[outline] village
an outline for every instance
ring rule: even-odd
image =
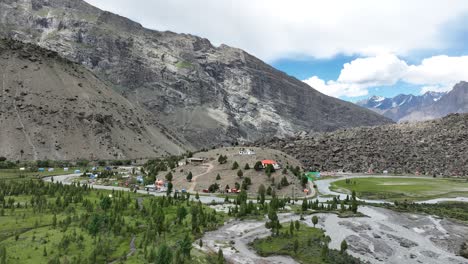
[[[69,172],[82,175],[74,180],[80,184],[101,185],[128,188],[132,190],[144,190],[148,192],[163,193],[171,192],[176,193],[190,193],[237,194],[243,189],[251,196],[256,196],[260,184],[265,187],[269,196],[273,191],[278,195],[293,197],[304,197],[315,193],[313,189],[313,181],[321,176],[319,172],[304,172],[298,160],[279,151],[263,148],[228,147],[199,152],[190,157],[181,158],[173,162],[162,161],[166,166],[166,170],[160,170],[154,176],[154,168],[148,163],[137,166],[95,166],[88,169],[76,169]]]

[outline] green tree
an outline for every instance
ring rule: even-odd
[[[348,247],[346,240],[344,240],[341,242],[340,249],[341,254],[344,254],[346,251]]]
[[[263,168],[262,163],[261,161],[257,161],[254,166],[254,169],[257,171],[259,171]]]
[[[183,239],[184,240],[179,241],[178,244],[180,250],[182,254],[185,258],[189,259],[191,258],[192,240],[189,234],[190,233],[186,233]]]
[[[56,214],[54,214],[52,220],[52,227],[55,229],[57,225],[57,219]]]
[[[357,213],[358,207],[358,202],[354,199],[352,200],[351,209],[353,213]]]
[[[173,186],[172,182],[168,182],[167,187],[166,195],[170,196],[169,195],[171,194],[173,187]]]
[[[308,178],[306,176],[302,176],[301,179],[301,183],[302,187],[306,187],[306,186],[308,182]]]
[[[47,253],[46,247],[44,247],[43,250],[43,255],[45,258],[48,254]]]
[[[195,197],[196,200],[199,200],[200,198],[199,194],[200,193],[196,192]]]
[[[199,247],[202,248],[203,246],[203,242],[201,238],[199,241]]]
[[[298,239],[295,239],[293,246],[294,253],[297,254],[298,249],[299,247],[299,243]]]
[[[168,173],[168,175],[167,173],[165,177],[167,181],[171,182],[173,180],[173,176],[171,172]]]
[[[244,170],[249,170],[250,168],[249,164],[247,162],[244,167]]]
[[[156,263],[161,264],[172,264],[172,261],[173,257],[171,249],[164,243],[159,247],[157,254],[156,255]]]
[[[231,169],[234,170],[238,169],[239,167],[239,163],[238,165],[237,161],[234,161]]]
[[[220,155],[218,159],[219,164],[223,164],[227,162],[227,156]]]
[[[100,205],[101,209],[104,209],[102,210],[107,211],[109,208],[110,210],[111,204],[112,206],[112,201],[110,197],[106,196],[104,196],[101,200]]]
[[[312,222],[314,226],[315,227],[318,222],[318,217],[315,215],[314,215],[311,220],[312,220]]]
[[[177,216],[178,224],[181,224],[185,217],[186,217],[187,213],[187,211],[185,207],[184,206],[180,206],[179,208],[178,206],[177,212]]]
[[[186,178],[187,180],[187,181],[191,182],[193,177],[193,176],[192,172],[189,172]]]
[[[217,174],[216,179],[217,180],[221,180],[221,178],[220,174]]]
[[[300,224],[298,220],[296,220],[295,223],[295,228],[298,232],[300,228]]]
[[[237,176],[240,178],[244,177],[243,176],[243,172],[240,168],[237,172]]]
[[[263,184],[261,184],[258,189],[258,193],[260,198],[260,202],[259,200],[260,204],[262,204],[263,205],[265,201],[265,196],[266,192],[265,187]]]
[[[268,175],[269,173],[271,176],[271,173],[275,172],[274,166],[272,164],[268,164],[265,169],[265,173]]]
[[[321,255],[322,260],[327,260],[328,258],[329,253],[329,249],[327,244],[326,244],[322,246]]]
[[[225,262],[223,252],[221,248],[220,247],[218,251],[217,262],[219,264],[224,264]]]
[[[165,225],[165,214],[161,207],[159,207],[156,209],[156,213],[154,217],[155,231],[160,235],[164,232],[165,228],[164,223]]]
[[[7,247],[3,246],[1,247],[0,248],[0,264],[7,264],[7,253],[6,248]]]
[[[301,207],[302,211],[307,211],[308,207],[308,203],[306,198],[304,198],[302,202],[302,203]]]
[[[290,234],[293,235],[294,233],[294,224],[292,220],[290,222],[290,229],[289,227],[290,231]]]

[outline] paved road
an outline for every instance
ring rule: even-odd
[[[70,175],[65,175],[53,176],[54,182],[58,182],[69,185],[73,183],[73,179],[80,177],[83,174],[68,174]],[[208,204],[214,201],[220,203],[224,201],[224,198],[219,197],[212,195],[199,195],[201,203]],[[109,190],[122,191],[129,191],[129,188],[123,187],[115,186],[93,185],[92,183],[91,187],[95,189]],[[162,196],[166,195],[166,192],[150,192],[143,190],[138,190],[137,193],[152,195],[157,196]],[[52,177],[45,177],[43,180],[47,182],[51,182]],[[193,197],[192,195],[192,199],[194,199]]]
[[[432,177],[414,176],[395,176],[373,175],[350,175],[348,176],[336,178],[319,180],[314,182],[317,186],[319,194],[317,198],[320,201],[325,201],[331,199],[328,197],[320,197],[323,195],[329,196],[330,195],[340,196],[340,199],[346,199],[346,194],[335,192],[329,189],[332,182],[344,179],[363,178],[371,177],[378,178],[425,178],[429,180],[433,179]],[[205,204],[208,204],[213,202],[222,203],[225,199],[212,194],[200,194],[200,201]],[[70,174],[68,175],[53,176],[54,182],[60,182],[64,184],[71,184],[73,180],[82,174]],[[457,197],[455,198],[441,198],[422,201],[418,201],[418,203],[435,203],[449,201],[453,201],[468,202],[468,197]],[[91,185],[95,189],[128,191],[128,188],[115,186]],[[163,196],[167,194],[164,192],[149,192],[142,190],[138,190],[137,193],[146,194],[157,196]],[[359,199],[358,200],[370,203],[390,203],[387,201],[379,200]],[[51,181],[51,177],[47,177],[43,180],[50,182]],[[316,193],[312,193],[306,197],[310,198],[313,197]],[[303,199],[299,199],[297,204],[301,204]],[[312,188],[311,188],[314,192],[316,191]]]

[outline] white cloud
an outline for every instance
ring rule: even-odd
[[[421,94],[430,91],[450,91],[457,82],[468,80],[468,56],[453,57],[445,56],[435,56],[425,59],[418,65],[409,65],[395,55],[387,54],[372,57],[360,58],[344,64],[340,74],[336,81],[331,80],[327,81],[322,80],[318,77],[314,76],[304,81],[321,92],[336,97],[354,97],[368,95],[368,88],[382,86],[391,86],[400,81],[419,86],[424,85],[421,89]]]
[[[420,65],[414,65],[410,66],[407,73],[404,78],[406,82],[414,84],[449,85],[462,80],[468,80],[468,56],[452,57],[442,55],[440,56],[436,56],[424,59]]]
[[[359,58],[354,60],[349,63],[345,63],[338,79],[338,82],[351,84],[351,83],[360,85],[364,87],[379,86],[394,85],[403,75],[407,71],[408,65],[396,56],[391,54],[378,55],[380,56],[364,58]]]
[[[453,85],[447,86],[431,85],[427,85],[429,86],[425,86],[421,87],[420,94],[424,94],[427,92],[446,92],[450,91],[453,87]]]
[[[357,0],[353,1],[343,0],[316,1],[306,0],[285,1],[281,0],[238,0],[234,1],[202,0],[193,1],[181,0],[85,0],[101,8],[136,20],[145,26],[153,29],[195,34],[209,39],[214,43],[223,43],[243,49],[267,61],[283,58],[299,56],[312,56],[318,58],[328,58],[338,54],[358,54],[364,56],[372,56],[383,53],[405,55],[414,50],[443,48],[450,44],[442,36],[443,26],[451,20],[468,12],[468,3],[464,0],[430,0],[415,0],[411,1],[399,0]]]

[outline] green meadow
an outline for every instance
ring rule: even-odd
[[[468,197],[468,181],[464,179],[434,178],[383,178],[369,177],[367,178],[359,178],[345,179],[333,182],[330,187],[333,191],[345,193],[350,193],[354,190],[359,198],[398,201],[402,200],[415,201],[446,197]]]

